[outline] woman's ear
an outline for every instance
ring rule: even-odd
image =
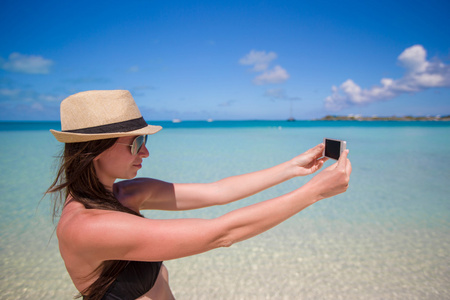
[[[93,159],[94,162],[98,161],[100,158],[104,157],[105,153],[110,149],[108,149],[104,151],[98,155]]]
[[[94,162],[98,161],[98,159],[102,156],[104,152],[101,153],[94,158],[93,160]]]

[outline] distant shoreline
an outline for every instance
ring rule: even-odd
[[[408,116],[399,117],[395,116],[385,117],[374,116],[370,117],[366,117],[357,115],[341,116],[336,116],[328,115],[320,119],[314,119],[320,121],[450,121],[450,115],[444,116],[422,116],[418,117]]]
[[[411,116],[404,116],[400,117],[394,116],[385,117],[375,116],[369,117],[357,115],[340,116],[336,115],[328,115],[324,117],[315,119],[297,119],[293,118],[285,119],[247,119],[225,120],[220,119],[216,120],[208,119],[203,120],[201,119],[196,120],[196,119],[191,120],[189,119],[183,120],[179,119],[171,120],[147,120],[145,121],[157,123],[160,122],[178,124],[178,123],[203,122],[211,123],[236,122],[291,122],[295,123],[296,121],[300,122],[323,121],[407,121],[450,121],[450,115],[442,116],[421,116],[417,117]],[[0,123],[7,124],[27,124],[60,123],[60,120],[0,120]]]

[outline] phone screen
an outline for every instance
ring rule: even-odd
[[[340,156],[341,142],[339,141],[326,139],[325,142],[325,156],[331,158],[338,160]]]

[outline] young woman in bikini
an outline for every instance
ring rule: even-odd
[[[156,133],[162,127],[149,125],[144,121],[130,93],[117,91],[87,91],[70,96],[61,103],[61,131],[50,130],[59,142],[66,143],[57,177],[46,193],[59,194],[59,201],[55,201],[55,215],[59,215],[57,234],[61,255],[72,280],[83,299],[123,300],[132,299],[175,299],[169,287],[168,273],[162,261],[193,255],[221,247],[226,247],[259,234],[277,225],[315,202],[345,192],[348,186],[352,166],[347,158],[348,151],[344,152],[339,160],[316,175],[306,184],[284,195],[232,211],[215,219],[183,219],[165,220],[147,219],[140,214],[140,210],[187,210],[226,204],[247,197],[292,178],[312,174],[321,168],[326,158],[321,158],[323,149],[321,144],[282,164],[257,172],[225,178],[216,182],[204,184],[176,184],[149,178],[135,178],[149,152],[145,146],[148,135]]]

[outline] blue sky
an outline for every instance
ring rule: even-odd
[[[0,6],[0,120],[59,120],[59,103],[68,95],[85,90],[130,89],[146,120],[170,120],[176,118],[186,120],[287,119],[292,105],[292,115],[297,119],[319,118],[329,114],[336,115],[360,114],[365,116],[450,115],[450,4],[449,0],[409,1],[175,1],[17,1],[4,0]]]

